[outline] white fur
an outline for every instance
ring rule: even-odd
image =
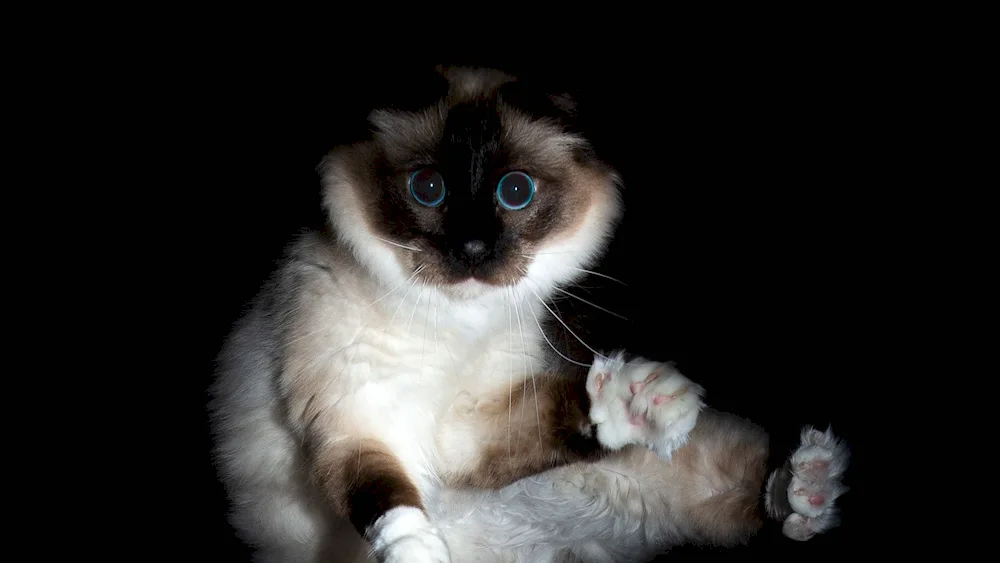
[[[590,416],[593,423],[597,425],[597,437],[608,449],[617,450],[632,443],[645,445],[665,459],[670,459],[672,452],[684,445],[696,423],[699,411],[705,406],[702,400],[704,389],[681,374],[669,364],[654,362],[639,358],[627,363],[623,361],[623,353],[617,353],[608,358],[596,357],[588,375],[587,389],[592,401]]]
[[[546,345],[537,323],[548,313],[542,302],[559,286],[575,281],[602,247],[620,210],[616,191],[592,206],[576,230],[535,253],[524,277],[513,289],[495,289],[474,282],[446,291],[418,282],[395,259],[400,248],[374,238],[358,216],[359,203],[336,166],[331,166],[326,199],[338,236],[360,268],[331,260],[326,242],[311,234],[298,243],[283,278],[297,296],[294,319],[252,311],[235,330],[223,354],[213,405],[219,467],[234,505],[232,519],[242,537],[258,547],[258,562],[372,561],[372,549],[385,561],[442,561],[467,562],[551,561],[570,552],[591,561],[635,561],[680,541],[691,531],[671,516],[669,487],[662,459],[641,450],[630,458],[566,466],[514,483],[498,491],[451,490],[442,486],[442,468],[467,464],[478,437],[465,420],[481,406],[476,399],[514,384],[526,387],[526,410],[511,417],[531,417],[531,374],[544,372]],[[287,390],[276,385],[279,363],[290,381],[317,370],[329,384],[315,395],[321,424],[354,424],[353,433],[380,440],[391,448],[422,494],[431,522],[410,508],[397,508],[387,513],[370,531],[371,545],[320,503],[321,494],[307,481],[298,438],[307,423],[300,412],[284,412],[280,396]],[[619,360],[594,365],[619,369],[623,383],[641,381],[656,367],[669,370],[633,401],[633,410],[651,419],[650,431],[642,436],[621,436],[624,411],[615,404],[597,404],[591,413],[601,440],[610,446],[638,440],[666,456],[683,442],[701,407],[701,389],[662,364],[625,364]],[[276,335],[287,328],[282,323],[301,323],[299,344],[326,351],[307,364],[285,365]],[[650,403],[655,395],[673,393],[681,383],[689,386],[684,399],[658,406]],[[512,440],[531,440],[532,436],[511,435]]]
[[[375,279],[315,268],[314,248],[324,244],[308,237],[301,242],[293,265],[304,295],[300,308],[308,310],[320,327],[309,337],[329,343],[330,356],[321,359],[330,382],[319,401],[346,419],[368,421],[359,431],[382,440],[391,448],[426,498],[427,509],[449,542],[469,550],[452,552],[454,562],[483,557],[485,537],[515,538],[522,532],[545,544],[537,518],[522,521],[487,510],[461,527],[441,515],[478,510],[485,503],[500,502],[514,513],[546,513],[538,501],[546,497],[515,486],[498,493],[476,493],[438,504],[443,495],[438,469],[461,461],[475,444],[475,434],[460,422],[462,401],[514,383],[530,385],[530,374],[544,371],[544,349],[537,322],[547,314],[540,300],[550,297],[554,287],[577,280],[610,234],[611,219],[618,214],[618,199],[592,206],[581,225],[568,237],[539,251],[528,267],[528,276],[508,291],[475,286],[447,293],[415,281],[397,263],[394,246],[375,239],[350,210],[358,207],[351,190],[337,191],[339,203],[331,207],[331,216],[352,254]],[[237,328],[226,349],[215,390],[216,430],[221,453],[219,464],[234,503],[233,520],[244,539],[262,547],[257,556],[260,561],[313,561],[325,554],[323,545],[336,544],[337,557],[347,561],[370,561],[366,543],[342,522],[334,521],[315,500],[319,495],[303,479],[304,473],[294,434],[306,421],[292,420],[293,429],[286,426],[273,383],[277,367],[266,319],[252,313]],[[515,561],[517,549],[507,548],[481,561]],[[577,494],[581,507],[591,504],[590,492]],[[513,416],[536,416],[530,410]],[[332,178],[332,186],[345,180]]]
[[[431,525],[423,511],[412,507],[398,507],[388,511],[374,523],[370,531],[372,539],[372,554],[380,561],[387,563],[452,563],[448,548],[437,529]]]
[[[840,481],[848,463],[849,452],[845,444],[833,435],[831,428],[823,432],[809,426],[802,429],[800,445],[792,455],[787,469],[775,470],[768,479],[765,498],[768,512],[779,517],[787,513],[782,529],[785,536],[802,542],[811,539],[815,534],[824,532],[837,525],[839,520],[835,500],[848,490]],[[779,473],[787,470],[786,478],[791,479],[784,491],[778,490]],[[783,493],[787,498],[788,508],[784,509],[779,497]]]

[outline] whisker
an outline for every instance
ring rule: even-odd
[[[409,250],[416,252],[422,252],[422,250],[418,248],[411,246],[405,245],[397,242],[373,235],[371,235],[375,238],[381,241],[394,246]]]
[[[451,360],[452,368],[458,373],[458,368],[457,361],[448,343],[447,338],[445,338],[442,342]],[[444,305],[446,306],[448,305],[447,300]],[[435,318],[435,322],[437,323],[437,318]]]
[[[427,286],[423,285],[415,303],[413,310],[407,324],[407,332],[409,332],[414,317],[420,301],[423,295],[426,290]]]
[[[515,443],[515,449],[519,448],[521,433],[524,423],[524,411],[526,400],[527,378],[522,376],[522,392],[520,398],[519,426],[517,439]],[[525,355],[523,333],[521,329],[520,317],[518,310],[516,307],[516,296],[511,288],[512,303],[518,315],[517,315],[521,340],[522,349],[520,350],[520,354]],[[527,363],[527,359],[525,356],[525,367]]]
[[[568,357],[562,353],[554,346],[545,333],[532,307],[528,307],[529,312],[531,313],[538,327],[539,331],[543,338],[552,350],[558,355],[565,360],[576,365],[589,368],[593,365],[579,362]]]
[[[572,249],[574,250],[556,251],[541,252],[529,253],[521,253],[522,256],[529,257],[533,257],[543,255],[570,254],[578,253],[586,251],[583,249]]]
[[[511,449],[512,417],[512,392],[513,384],[512,380],[513,366],[513,353],[512,314],[511,303],[513,299],[510,287],[505,294],[508,313],[508,359],[509,398],[508,413],[508,436],[507,441],[509,458],[512,454]]]
[[[518,301],[515,300],[515,310],[517,314],[519,329],[521,336],[522,352],[525,356],[526,361],[528,365],[528,373],[531,377],[533,392],[533,396],[536,412],[536,428],[538,432],[539,444],[540,446],[542,441],[541,436],[540,414],[537,399],[537,389],[530,355],[527,351],[524,341],[523,331],[521,327],[521,320],[520,307]]]
[[[418,281],[414,278],[413,282],[409,286],[400,301],[400,302],[385,329],[384,332],[388,332],[392,327],[395,317],[398,313],[407,296],[410,291]],[[419,272],[419,268],[415,273],[415,274]]]
[[[573,332],[567,324],[557,315],[555,313],[534,290],[528,287],[529,291],[531,291],[542,305],[566,328],[569,333],[573,336],[590,351],[598,357],[605,357],[604,355],[594,349]],[[530,279],[524,278],[528,281],[532,283]]]
[[[429,297],[427,304],[427,308],[425,312],[425,325],[423,333],[423,337],[421,351],[421,369],[420,373],[422,378],[424,373],[423,370],[424,361],[426,344],[426,336],[429,322],[430,314],[431,298]],[[433,293],[430,295],[433,296]]]
[[[628,321],[628,319],[622,315],[616,313],[580,297],[574,294],[562,289],[558,287],[555,287],[556,290],[562,293],[579,300],[600,310],[604,312],[624,320]]]
[[[572,269],[583,272],[603,278],[613,281],[627,287],[629,285],[624,282],[618,279],[608,275],[600,273],[595,271],[582,268],[570,267]]]
[[[397,290],[419,274],[421,272],[425,269],[426,265],[421,265],[405,280],[388,292],[384,294],[371,303],[366,306],[365,309],[372,306],[380,301]]]

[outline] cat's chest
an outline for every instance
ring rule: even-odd
[[[538,331],[504,302],[456,306],[429,295],[419,294],[395,302],[388,300],[378,309],[338,311],[325,320],[339,329],[331,331],[326,347],[333,358],[329,367],[348,388],[373,385],[417,399],[433,399],[430,403],[446,403],[449,396],[463,392],[475,394],[494,388],[498,382],[507,382],[513,377],[527,377],[530,370],[539,368],[537,359],[541,354]]]
[[[379,436],[403,459],[431,482],[438,468],[459,464],[478,444],[474,415],[482,406],[507,398],[509,389],[542,369],[537,333],[504,318],[506,311],[498,311],[499,318],[485,318],[485,323],[463,322],[454,309],[415,308],[411,303],[410,308],[396,315],[368,315],[340,316],[334,321],[343,327],[332,332],[327,347],[333,357],[328,366],[329,377],[337,381],[328,387],[327,403],[365,427],[354,429]],[[469,321],[480,320],[470,315]]]
[[[529,376],[533,368],[539,368],[537,357],[539,353],[534,334],[515,334],[502,330],[480,333],[472,333],[439,323],[435,329],[430,322],[425,330],[399,330],[365,327],[359,328],[354,342],[347,347],[355,349],[342,355],[343,366],[330,366],[343,371],[350,386],[372,386],[385,389],[430,408],[434,405],[444,405],[453,397],[463,393],[475,396],[495,388],[498,383]]]

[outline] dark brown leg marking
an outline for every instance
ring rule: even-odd
[[[504,390],[503,402],[504,408],[488,416],[483,444],[476,469],[466,474],[455,476],[453,481],[455,485],[494,489],[502,487],[524,477],[536,474],[551,468],[576,461],[597,458],[606,453],[597,440],[589,419],[590,400],[585,387],[585,379],[543,375],[536,377],[538,416],[534,415],[536,398],[531,384],[514,388],[512,401],[508,401],[507,390]],[[508,402],[514,415],[513,429],[508,429]]]
[[[320,484],[343,515],[349,519],[357,531],[363,535],[372,523],[392,508],[403,506],[408,506],[425,510],[419,490],[406,473],[402,465],[387,447],[376,441],[364,441],[357,444],[353,452],[342,450],[340,455],[326,463],[317,464],[314,468],[314,474]]]

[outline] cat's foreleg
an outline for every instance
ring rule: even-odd
[[[310,461],[313,480],[329,499],[331,505],[343,516],[350,520],[358,532],[368,539],[377,560],[383,563],[451,563],[449,551],[441,534],[429,521],[419,489],[400,461],[387,446],[375,440],[357,440],[352,444],[340,444],[335,448],[317,447]]]

